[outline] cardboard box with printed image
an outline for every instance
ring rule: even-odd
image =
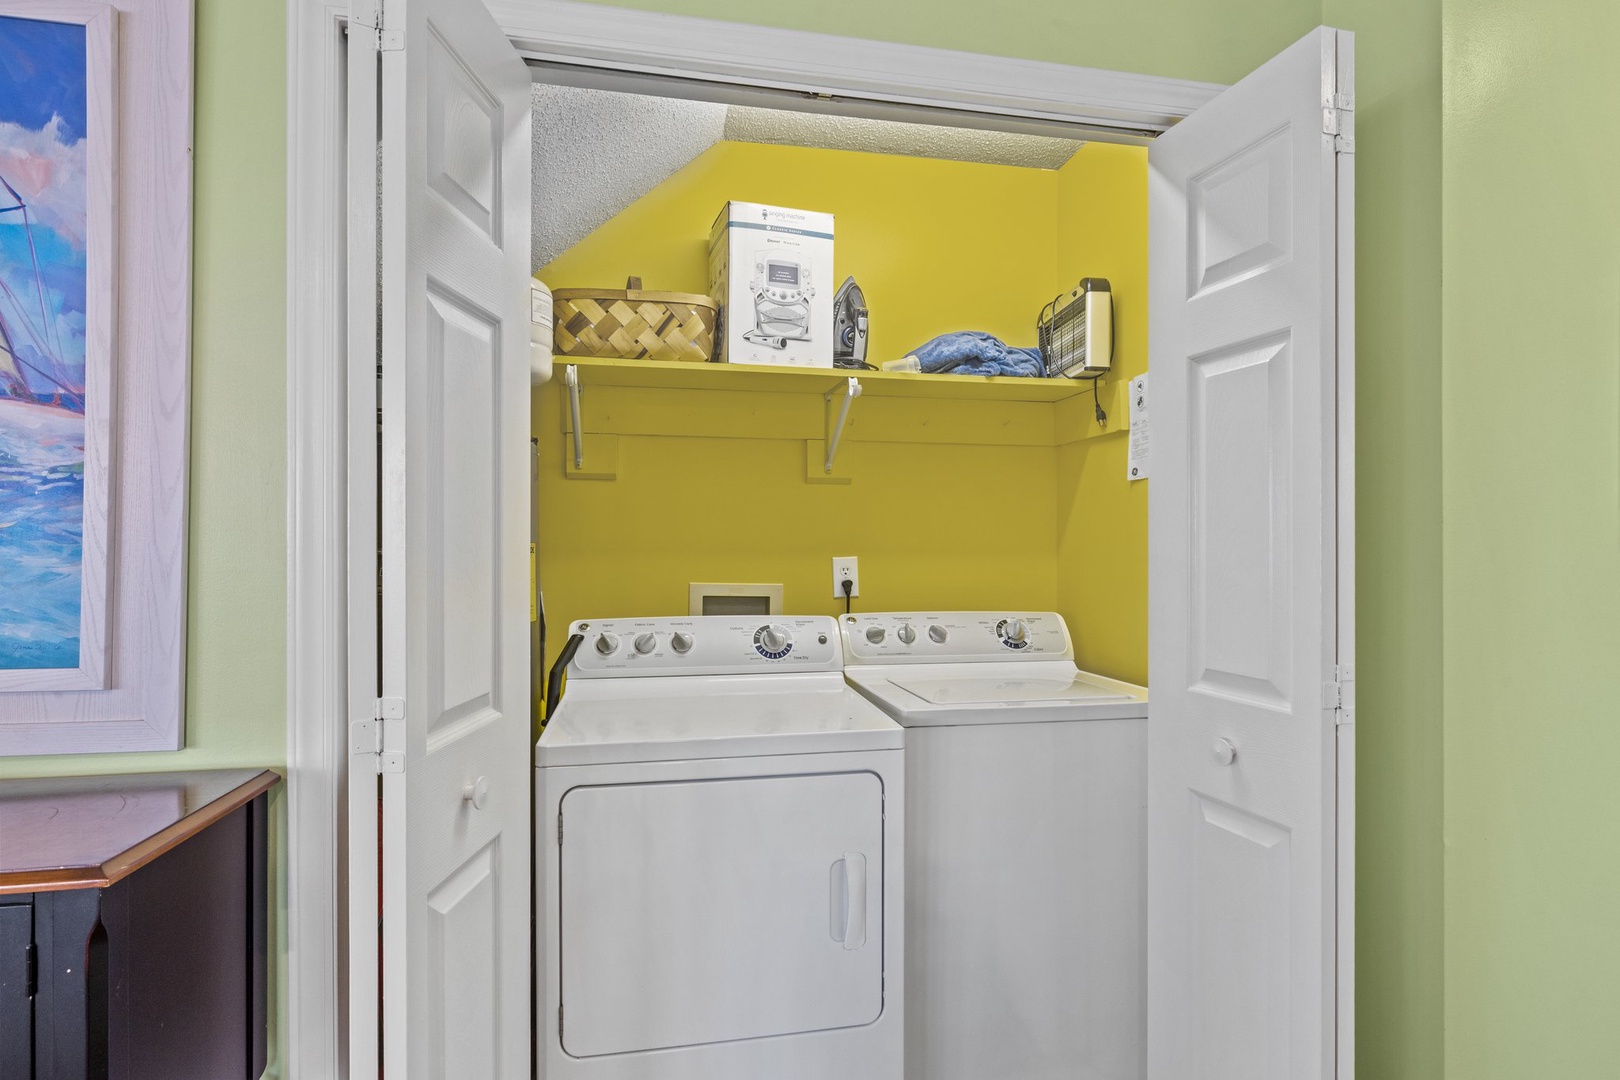
[[[733,201],[723,207],[712,228],[709,258],[709,292],[722,306],[717,360],[728,363],[820,367],[833,367],[833,214]]]

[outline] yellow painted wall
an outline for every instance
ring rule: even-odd
[[[837,468],[851,483],[825,484],[806,481],[806,440],[822,436],[823,400],[809,392],[698,391],[595,386],[585,370],[582,421],[588,448],[617,437],[616,480],[564,479],[565,421],[560,379],[536,392],[534,428],[540,439],[541,571],[554,657],[564,624],[576,618],[685,613],[690,581],[780,582],[789,612],[838,613],[830,582],[830,558],[853,553],[862,560],[858,610],[1008,607],[1062,610],[1074,626],[1084,661],[1124,677],[1145,677],[1145,489],[1125,487],[1122,439],[1112,435],[1059,445],[1090,431],[1091,405],[936,400],[868,395],[856,402]],[[1135,372],[1145,368],[1145,153],[1138,149],[1088,144],[1063,170],[1051,171],[802,148],[721,142],[540,271],[551,287],[619,286],[633,273],[649,288],[705,292],[709,226],[728,197],[835,213],[835,274],[855,273],[873,309],[872,360],[895,357],[947,329],[987,329],[1017,344],[1034,344],[1034,317],[1052,295],[1085,274],[1114,277],[1122,323],[1118,339]],[[1104,562],[1078,562],[1081,547],[1104,552]]]
[[[1107,427],[1098,428],[1091,397],[1060,403],[1057,418],[1057,607],[1069,622],[1082,668],[1143,685],[1147,677],[1147,481],[1126,481],[1129,414],[1118,388],[1147,370],[1147,153],[1143,148],[1090,143],[1058,173],[1057,256],[1061,279],[1072,282],[1086,276],[1107,277],[1113,290],[1115,314],[1115,369],[1101,385]],[[1101,430],[1109,433],[1080,441],[1079,436]],[[1110,383],[1117,394],[1110,404]]]
[[[707,257],[711,226],[728,198],[835,214],[834,285],[853,273],[861,285],[873,314],[869,355],[873,363],[902,356],[938,333],[966,328],[988,330],[1017,345],[1033,345],[1035,315],[1060,286],[1053,276],[1056,232],[1052,216],[1058,176],[1054,171],[798,147],[720,142],[542,269],[539,275],[552,288],[604,286],[621,289],[627,275],[641,276],[645,288],[707,294]]]

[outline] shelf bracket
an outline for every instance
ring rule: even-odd
[[[852,376],[847,379],[836,421],[832,420],[832,404],[834,395],[839,393],[839,388],[835,387],[825,392],[824,399],[827,405],[828,431],[826,443],[827,448],[824,470],[828,475],[832,473],[837,450],[845,428],[852,403],[862,392],[862,388],[857,378]]]
[[[568,364],[565,368],[565,382],[567,389],[571,414],[572,442],[575,470],[583,469],[583,436],[581,425],[580,389],[577,366]]]

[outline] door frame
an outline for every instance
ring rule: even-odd
[[[347,611],[347,523],[351,499],[364,496],[347,485],[345,183],[343,34],[352,10],[357,23],[375,25],[379,0],[288,0],[287,181],[287,543],[287,761],[288,765],[286,994],[288,1076],[345,1077],[347,1003],[345,999],[348,733],[350,633]],[[944,109],[960,125],[1050,131],[1053,125],[1088,128],[1092,140],[1143,143],[1225,89],[1216,84],[617,8],[571,0],[489,0],[488,6],[525,60],[566,66],[578,81],[645,79],[649,90],[676,95],[683,80],[705,84],[704,93],[814,107],[813,95],[828,97],[828,110],[894,117]]]

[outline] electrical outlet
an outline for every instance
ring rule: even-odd
[[[846,579],[852,582],[851,596],[860,596],[857,556],[849,557],[835,557],[832,561],[833,578],[832,583],[833,596],[840,599],[844,598],[843,583]]]

